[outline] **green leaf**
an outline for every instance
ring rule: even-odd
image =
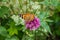
[[[39,16],[39,17],[42,21],[45,17],[46,13],[45,12],[41,12]]]
[[[47,18],[48,16],[49,18],[49,11],[41,11],[39,17],[42,21],[43,20]]]
[[[0,27],[0,35],[5,36],[7,36],[7,32],[6,28],[5,28],[1,26]]]
[[[47,6],[51,5],[49,4],[51,3],[47,0],[45,0],[41,3]]]
[[[44,21],[42,21],[41,24],[41,26],[45,29],[51,34],[51,31],[49,25]]]
[[[10,27],[15,27],[15,22],[14,21],[10,21]]]
[[[53,20],[47,19],[44,20],[47,22],[53,22]]]
[[[49,3],[53,6],[57,6],[59,3],[59,1],[57,0],[51,0],[51,3]]]
[[[3,17],[5,14],[9,14],[9,8],[5,6],[0,6],[0,17]]]
[[[18,38],[14,36],[14,37],[4,39],[7,40],[20,40]]]
[[[44,0],[42,4],[46,5],[47,6],[56,6],[60,3],[59,2],[58,0],[49,0],[51,1],[47,0]]]
[[[10,27],[8,30],[10,36],[15,35],[13,34],[18,34],[18,30],[14,27]]]

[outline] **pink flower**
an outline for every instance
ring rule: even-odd
[[[36,16],[34,20],[30,22],[26,22],[26,28],[30,30],[35,30],[40,27],[40,22],[39,18],[38,19]]]

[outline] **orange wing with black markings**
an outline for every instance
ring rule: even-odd
[[[19,15],[26,21],[29,22],[33,20],[34,20],[35,16],[34,14],[26,13],[27,14],[23,14]]]

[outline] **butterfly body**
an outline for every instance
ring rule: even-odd
[[[33,21],[35,17],[35,15],[33,14],[27,13],[25,14],[20,14],[20,18],[21,17],[27,22]]]

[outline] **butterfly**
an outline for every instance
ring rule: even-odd
[[[30,13],[26,13],[24,14],[20,14],[20,18],[21,17],[27,22],[33,21],[35,17],[35,15]]]

